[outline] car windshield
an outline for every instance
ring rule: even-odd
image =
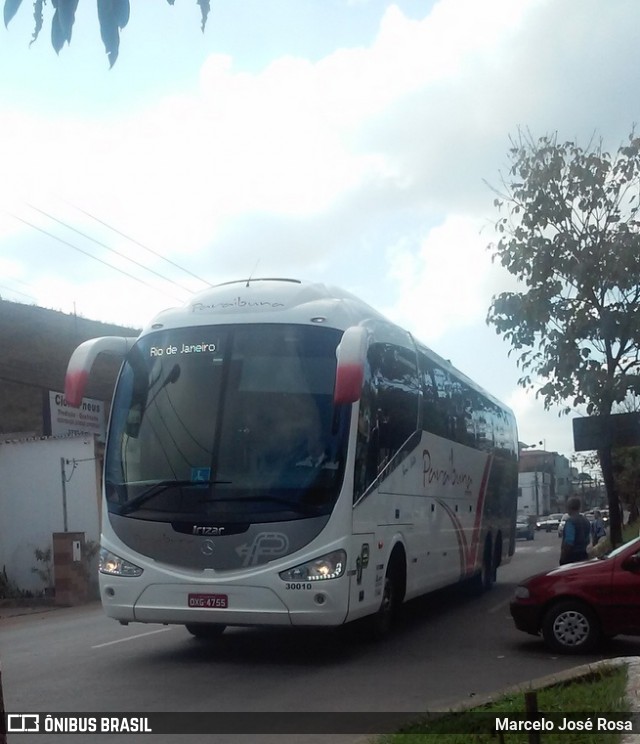
[[[216,326],[158,332],[144,336],[128,354],[114,398],[105,477],[107,505],[111,513],[160,521],[206,517],[231,521],[272,521],[329,513],[338,494],[344,469],[348,424],[348,406],[332,406],[337,346],[342,333],[329,328],[277,324],[256,326]]]
[[[630,541],[625,543],[624,543],[613,550],[609,552],[602,556],[604,558],[614,558],[622,552],[627,550],[630,546],[634,545],[640,549],[640,536]]]

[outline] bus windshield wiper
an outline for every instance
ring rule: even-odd
[[[173,487],[183,487],[190,486],[195,487],[219,484],[230,484],[232,481],[214,480],[188,480],[168,479],[155,482],[132,499],[124,504],[120,508],[120,514],[125,515],[140,508],[145,503],[156,496]],[[119,484],[123,486],[128,484]]]

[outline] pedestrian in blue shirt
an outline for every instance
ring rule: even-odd
[[[593,546],[597,545],[600,540],[606,536],[606,528],[600,510],[596,509],[594,512],[594,519],[591,525],[591,534]]]
[[[569,516],[565,523],[563,531],[562,538],[560,561],[560,565],[586,560],[588,559],[587,548],[591,540],[591,525],[588,519],[580,513],[581,505],[581,500],[577,497],[571,497],[567,503],[567,511]]]

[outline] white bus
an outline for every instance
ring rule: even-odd
[[[479,589],[491,588],[498,567],[513,555],[517,501],[517,432],[511,411],[410,335],[349,293],[333,287],[287,279],[254,279],[221,284],[194,297],[183,307],[162,312],[135,338],[103,337],[80,344],[68,364],[65,395],[69,405],[79,405],[94,358],[103,351],[124,356],[112,403],[105,455],[100,570],[100,595],[107,616],[126,622],[182,624],[196,637],[211,637],[234,625],[337,626],[366,616],[375,632],[386,632],[401,602],[465,579]]]

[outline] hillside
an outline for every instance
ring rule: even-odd
[[[139,330],[104,323],[35,306],[0,300],[0,439],[4,434],[24,432],[39,435],[46,433],[43,429],[43,406],[48,405],[48,391],[63,391],[67,364],[73,350],[82,342],[90,338],[107,335],[138,336]],[[120,360],[103,356],[97,359],[85,396],[110,402]]]

